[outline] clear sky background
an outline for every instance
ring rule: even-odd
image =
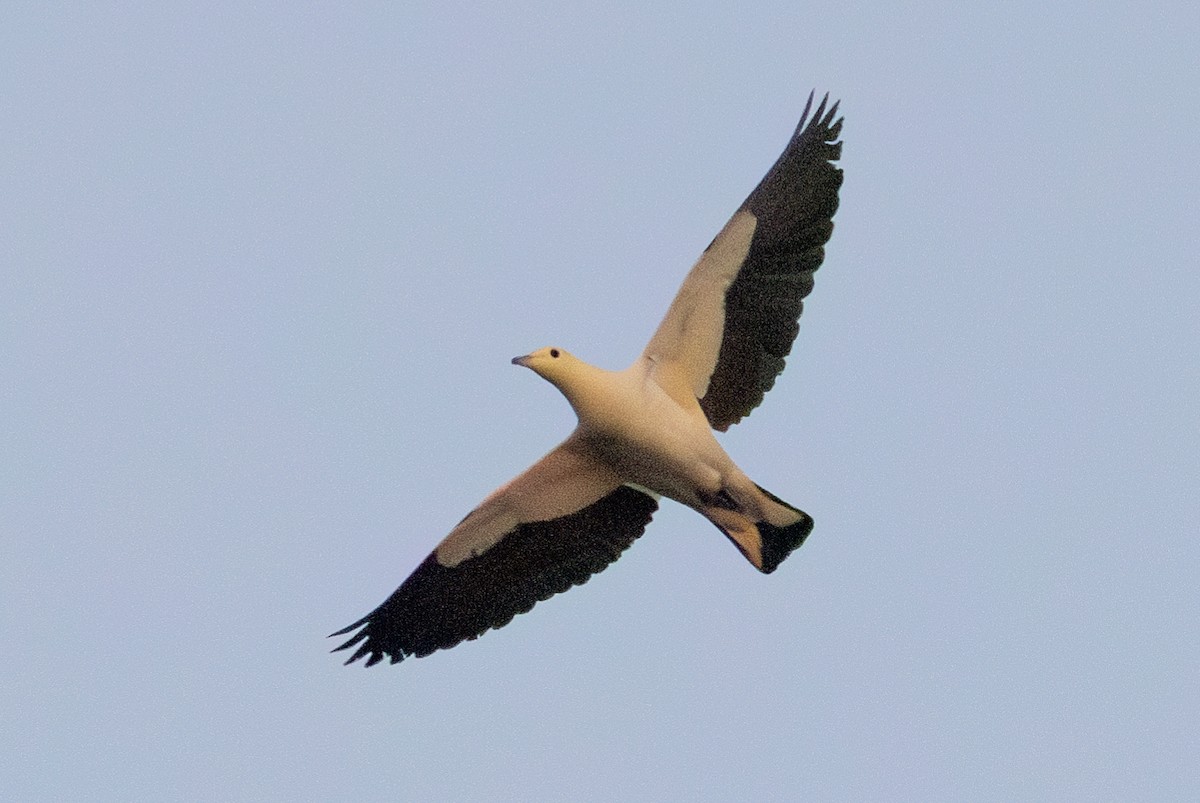
[[[0,797],[9,800],[497,799],[822,800],[1195,799],[1200,793],[1200,208],[1198,12],[1188,3],[809,4],[505,3],[139,5],[6,3],[0,15]],[[812,87],[842,100],[845,180],[834,234],[787,370],[760,409],[721,440],[755,480],[815,516],[814,535],[771,577],[760,576],[700,515],[666,502],[643,538],[604,574],[471,644],[396,666],[344,668],[324,637],[375,607],[474,504],[565,436],[574,418],[557,391],[508,359],[548,343],[603,366],[621,368],[639,352],[695,258],[781,151]]]

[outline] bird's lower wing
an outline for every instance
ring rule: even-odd
[[[359,631],[334,651],[359,645],[346,663],[366,657],[368,667],[388,656],[393,664],[408,656],[425,656],[507,624],[515,615],[528,611],[537,602],[582,583],[614,561],[643,532],[658,504],[655,498],[622,482],[608,469],[590,458],[580,441],[573,435],[511,482],[494,492],[458,525],[383,604],[363,618],[333,636]]]

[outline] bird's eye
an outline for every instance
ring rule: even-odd
[[[551,349],[550,352],[550,356],[553,358],[557,359],[560,355],[560,353],[558,349]]]

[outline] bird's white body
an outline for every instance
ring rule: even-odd
[[[559,349],[546,348],[525,359],[527,365],[558,387],[575,410],[580,423],[572,437],[598,462],[608,467],[625,482],[637,485],[708,514],[723,491],[746,514],[782,527],[797,521],[796,513],[768,499],[730,458],[714,436],[711,426],[694,397],[676,400],[656,382],[653,359],[643,356],[624,371],[607,371],[588,364]],[[549,352],[558,352],[558,358],[548,358]]]
[[[579,419],[578,435],[593,449],[597,458],[611,467],[625,480],[690,506],[699,506],[702,495],[717,493],[734,466],[713,435],[698,406],[692,411],[685,410],[653,380],[648,363],[641,360],[623,371],[610,372],[579,362],[579,387],[566,394]]]

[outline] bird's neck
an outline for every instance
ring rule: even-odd
[[[635,387],[625,371],[617,372],[604,370],[587,364],[581,364],[579,369],[553,383],[567,399],[582,424],[603,427],[608,422],[620,419],[625,414]]]

